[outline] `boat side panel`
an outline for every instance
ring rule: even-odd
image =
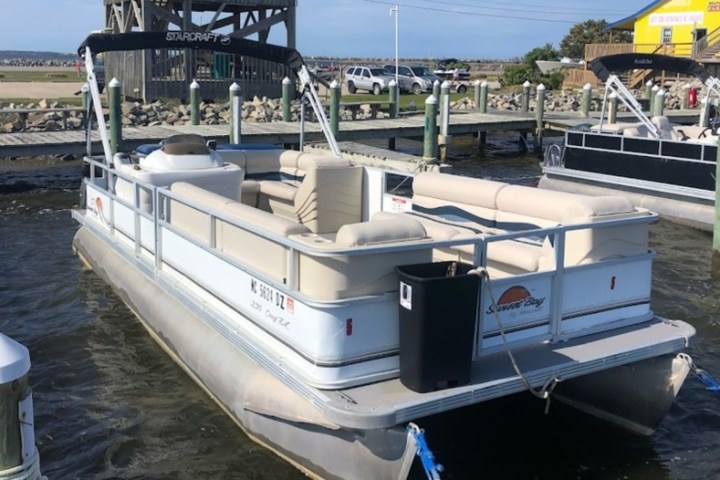
[[[657,156],[650,152],[652,145],[656,151],[659,142],[655,140],[634,139],[628,140],[621,136],[597,135],[586,134],[586,147],[569,144],[565,147],[564,160],[566,168],[629,178],[656,182],[714,191],[715,185],[715,161],[708,161],[715,158],[714,151],[716,147],[708,145],[679,144],[679,142],[662,142],[663,146],[673,144],[667,148],[663,147],[663,155],[677,154],[677,150],[682,150],[684,155],[698,154],[698,147],[705,148],[705,162],[693,157],[693,161]],[[628,146],[637,145],[632,149],[641,153],[633,153],[626,148],[625,152],[620,152],[619,144],[622,140],[626,140]],[[644,149],[641,145],[647,145],[649,149]]]

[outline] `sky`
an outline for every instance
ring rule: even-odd
[[[507,59],[521,56],[530,49],[550,43],[557,47],[572,25],[590,19],[604,19],[613,22],[636,12],[648,4],[649,0],[461,0],[398,0],[399,55],[403,58],[430,58]],[[297,47],[303,56],[372,57],[395,58],[395,18],[390,15],[390,8],[397,3],[393,0],[298,0],[297,21]],[[0,50],[21,50],[74,52],[87,34],[104,26],[103,0],[0,0]],[[270,38],[271,42],[284,44],[286,34],[282,26],[276,26]],[[200,23],[208,22],[214,14],[210,12],[201,15]]]

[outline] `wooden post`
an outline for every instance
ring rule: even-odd
[[[399,87],[393,78],[389,83],[389,99],[390,103],[389,110],[389,118],[397,118],[399,114]],[[395,137],[388,138],[388,149],[394,151],[396,148],[396,141]]]
[[[292,122],[291,108],[292,94],[293,89],[291,80],[286,76],[282,81],[282,118],[284,122]]]
[[[426,160],[437,160],[437,124],[438,102],[437,97],[430,95],[425,102],[426,108],[425,116],[424,139],[424,151],[423,158]]]
[[[711,275],[714,280],[720,279],[720,139],[719,137],[716,160],[716,171],[715,178],[716,182],[715,189],[715,213],[713,235],[713,249],[711,267]]]
[[[440,133],[438,141],[439,146],[440,160],[445,161],[447,157],[447,146],[451,143],[451,138],[449,134],[450,112],[450,82],[444,81],[441,85],[441,97],[440,104],[441,112]]]
[[[488,82],[484,80],[480,83],[480,108],[479,106],[480,113],[487,113],[488,93]]]
[[[200,86],[196,80],[193,80],[190,86],[190,103],[191,125],[200,125],[200,99],[199,90]]]
[[[536,131],[535,152],[539,154],[542,150],[544,121],[544,108],[545,94],[546,88],[542,83],[537,87],[536,100]]]
[[[436,100],[440,98],[441,81],[435,80],[433,84],[433,88],[432,93]]]
[[[340,101],[341,88],[337,80],[333,80],[330,85],[330,126],[334,136],[337,138],[339,137]]]
[[[581,107],[583,116],[589,117],[591,109],[592,90],[592,86],[589,82],[584,85],[582,93],[582,103]]]
[[[521,111],[525,113],[529,112],[530,97],[531,91],[531,83],[528,81],[523,82],[522,105]]]
[[[122,119],[121,96],[121,83],[117,78],[113,78],[108,85],[109,107],[110,140],[111,152],[113,155],[122,149]],[[100,106],[95,106],[95,108],[103,108]]]
[[[474,88],[474,101],[475,109],[480,109],[481,99],[480,100],[481,92],[480,87],[481,83],[480,80],[476,80],[473,84]]]
[[[30,360],[27,348],[0,333],[0,472],[21,466],[25,461],[23,449],[23,429],[21,421],[20,402],[30,395],[28,376],[30,368]],[[34,441],[32,446],[27,445],[25,449],[34,452]],[[32,424],[32,418],[24,419]],[[4,478],[16,478],[12,476],[6,477],[0,475]],[[25,438],[26,442],[33,439]]]
[[[664,116],[664,106],[666,91],[664,88],[660,88],[655,95],[653,116]]]
[[[608,103],[608,123],[613,124],[617,123],[618,94],[612,91],[608,98],[609,102]]]
[[[231,108],[231,122],[230,143],[237,144],[241,144],[241,131],[243,108],[243,102],[241,94],[241,87],[235,82],[229,87],[229,92]]]
[[[686,83],[682,88],[682,103],[681,108],[685,110],[689,109],[689,92],[691,87],[690,83]]]

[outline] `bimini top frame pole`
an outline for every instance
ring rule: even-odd
[[[253,57],[286,65],[294,71],[300,80],[303,93],[308,96],[326,138],[335,156],[341,156],[337,143],[312,82],[312,75],[307,68],[301,55],[294,49],[216,33],[205,32],[169,31],[167,32],[137,32],[114,34],[95,33],[88,36],[81,45],[78,51],[79,55],[85,59],[93,101],[96,105],[100,105],[99,91],[95,77],[92,62],[92,56],[102,52],[153,49],[183,49],[208,50]],[[105,131],[105,124],[100,111],[96,108],[98,123],[101,133]],[[102,140],[108,162],[109,144]]]

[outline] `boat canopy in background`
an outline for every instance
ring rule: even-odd
[[[253,57],[286,65],[296,72],[304,65],[304,60],[297,50],[291,48],[279,46],[241,38],[237,38],[222,34],[207,32],[169,31],[165,32],[138,32],[111,34],[94,33],[88,36],[80,46],[78,52],[83,57],[87,46],[94,54],[111,51],[121,51],[151,49],[178,49],[209,50]]]
[[[705,82],[710,76],[706,69],[699,63],[691,59],[655,54],[627,53],[610,55],[597,58],[590,62],[590,68],[599,79],[604,82],[607,80],[611,73],[621,71],[632,70],[636,69],[669,71],[693,76]]]

